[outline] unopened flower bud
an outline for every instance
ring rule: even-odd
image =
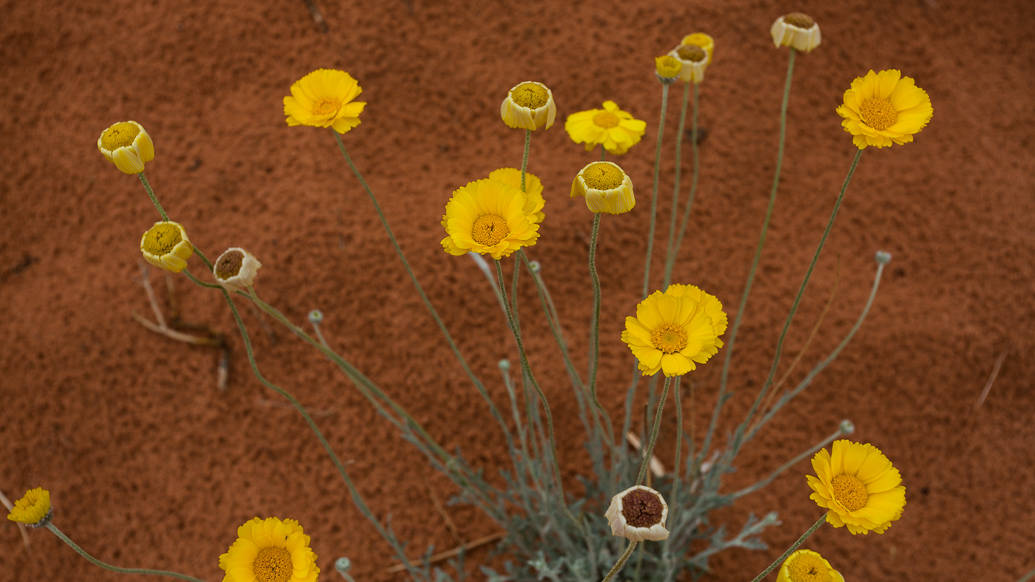
[[[577,174],[572,186],[571,197],[581,196],[585,198],[586,204],[590,211],[598,213],[621,214],[632,210],[635,205],[635,199],[631,180],[621,167],[612,162],[601,161],[591,163],[586,166]]]
[[[140,245],[142,254],[146,261],[155,266],[177,273],[181,272],[187,265],[187,260],[193,255],[193,248],[184,229],[180,224],[170,221],[158,222],[143,234]]]
[[[153,143],[149,135],[140,124],[134,121],[124,121],[113,124],[104,131],[98,139],[97,146],[101,153],[121,171],[128,174],[138,174],[144,171],[144,164],[154,159],[155,152]]]
[[[886,265],[890,263],[892,257],[890,253],[883,251],[878,251],[875,255],[875,259],[879,264]]]
[[[526,81],[515,86],[508,92],[500,107],[501,118],[508,127],[529,130],[547,129],[553,125],[556,117],[556,106],[552,93],[546,85],[538,82]]]

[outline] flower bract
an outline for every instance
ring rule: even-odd
[[[52,510],[49,491],[40,487],[36,487],[27,491],[21,498],[17,500],[7,516],[9,520],[35,527],[44,526],[50,518]]]
[[[626,317],[625,328],[621,336],[639,362],[639,370],[646,375],[654,375],[661,370],[668,377],[683,375],[695,369],[697,365],[707,362],[724,344],[719,338],[726,330],[728,319],[718,298],[692,285],[672,284],[666,291],[655,291],[637,305],[635,317]]]
[[[659,541],[668,538],[669,532],[665,526],[668,510],[667,504],[659,492],[651,488],[641,485],[628,488],[613,497],[605,514],[614,536],[620,536],[636,542],[648,540]]]
[[[317,69],[294,83],[290,88],[291,95],[283,98],[284,112],[288,126],[302,125],[316,127],[332,127],[338,134],[343,134],[360,124],[359,116],[367,103],[353,101],[362,91],[357,81],[348,72],[332,69]]]
[[[149,135],[140,124],[134,121],[122,121],[109,126],[99,137],[97,143],[99,151],[121,171],[128,174],[138,174],[144,171],[145,164],[153,160],[155,155],[154,145]]]
[[[568,116],[565,123],[565,129],[571,139],[576,143],[584,143],[588,152],[601,144],[606,151],[615,154],[624,154],[631,147],[640,141],[646,130],[646,121],[635,119],[631,114],[620,109],[614,101],[607,100],[603,104],[603,109],[594,109],[578,112]]]
[[[225,251],[218,257],[213,266],[213,275],[216,281],[231,291],[243,290],[253,285],[258,270],[262,265],[253,255],[244,249],[237,247],[231,247]]]
[[[526,201],[523,212],[531,218],[533,223],[538,224],[544,220],[545,216],[543,210],[545,202],[542,183],[538,177],[526,171],[525,176],[525,187]],[[490,173],[489,179],[521,190],[521,170],[514,168],[500,168]]]
[[[501,118],[507,126],[512,128],[532,130],[547,129],[553,125],[556,117],[556,105],[552,93],[546,85],[538,82],[526,81],[515,86],[509,90],[506,97],[501,104],[500,110]]]
[[[782,16],[776,19],[771,27],[771,36],[776,47],[786,46],[802,52],[810,52],[821,44],[821,33],[818,24],[808,15],[798,12],[794,12]]]
[[[316,582],[320,570],[316,564],[317,556],[310,547],[310,538],[295,519],[263,518],[254,517],[237,529],[238,536],[226,553],[219,556],[219,567],[225,571],[223,582]]]
[[[586,204],[590,211],[597,213],[622,214],[631,210],[635,205],[635,199],[631,180],[621,167],[612,162],[599,161],[590,163],[579,172],[573,182],[571,192],[571,197],[581,196],[585,198]]]
[[[469,183],[455,191],[447,204],[442,223],[448,235],[440,241],[445,251],[454,255],[462,255],[468,252],[487,254],[498,260],[511,254],[520,248],[534,244],[538,238],[539,223],[526,194],[517,187],[507,183],[491,179],[481,179]]]
[[[820,507],[828,509],[827,522],[836,527],[846,526],[851,534],[883,533],[893,522],[901,517],[905,503],[905,488],[902,484],[899,472],[881,451],[871,444],[865,444],[842,440],[834,441],[830,453],[824,447],[812,458],[812,467],[817,475],[807,475],[807,483],[814,492],[809,497]]]
[[[913,136],[926,126],[933,116],[933,110],[930,99],[926,92],[917,86],[912,78],[902,76],[899,70],[884,70],[877,72],[871,70],[864,76],[853,80],[849,89],[845,91],[842,105],[835,110],[843,118],[842,127],[853,136],[853,143],[860,149],[870,146],[889,147],[894,144],[901,145],[913,141]]]
[[[807,549],[799,549],[792,553],[783,563],[778,571],[777,582],[844,582],[843,576],[831,566],[829,562],[818,553]]]
[[[143,234],[140,245],[141,251],[146,261],[157,267],[165,269],[175,273],[181,272],[187,265],[187,260],[193,255],[193,247],[188,238],[184,228],[180,224],[170,221],[158,222]]]

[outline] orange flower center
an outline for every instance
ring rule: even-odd
[[[618,126],[621,119],[613,112],[604,110],[595,114],[593,118],[593,123],[599,127],[609,129]]]
[[[329,116],[337,113],[341,106],[341,101],[337,99],[331,99],[323,98],[316,102],[313,107],[313,114],[320,116]]]
[[[670,323],[662,323],[651,332],[651,342],[654,347],[667,354],[677,353],[686,347],[688,339],[685,329]]]
[[[290,553],[283,547],[265,547],[259,551],[257,556],[252,565],[253,572],[258,582],[286,582],[292,577],[293,567]]]
[[[843,474],[838,474],[832,480],[833,494],[836,500],[842,504],[848,511],[856,511],[866,506],[868,499],[868,493],[865,484],[857,477],[853,475]]]
[[[596,162],[586,167],[580,174],[587,187],[596,190],[610,190],[618,187],[622,185],[625,177],[623,172],[616,165],[603,162]]]
[[[119,122],[114,124],[104,131],[101,138],[101,144],[103,148],[109,151],[113,151],[119,148],[131,146],[134,140],[139,133],[139,127],[129,122]]]
[[[146,251],[153,255],[162,256],[171,252],[178,243],[183,239],[179,228],[175,225],[168,222],[157,224],[148,230],[145,236],[143,246]]]
[[[510,232],[505,219],[501,216],[494,214],[484,214],[475,219],[472,229],[472,238],[480,244],[487,246],[494,246],[504,239]]]
[[[864,123],[876,130],[882,131],[895,124],[897,120],[898,114],[890,100],[886,98],[871,97],[862,102],[860,106],[860,114]]]
[[[518,105],[531,109],[537,109],[547,104],[549,97],[549,93],[544,87],[539,84],[531,82],[525,82],[512,89],[510,93],[511,100]]]
[[[789,563],[787,569],[791,582],[832,582],[828,567],[819,557],[808,554],[799,554],[793,561]]]

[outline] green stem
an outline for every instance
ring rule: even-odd
[[[675,165],[673,194],[668,237],[666,250],[665,267],[662,290],[667,288],[670,280],[670,276],[675,254],[673,246],[675,237],[679,203],[679,197],[681,185],[681,171],[682,167],[681,150],[685,135],[685,122],[691,88],[693,84],[695,98],[697,94],[696,83],[684,83],[684,92],[679,121],[675,149]],[[695,105],[694,117],[696,118],[696,107]]]
[[[747,280],[725,348],[723,367],[721,372],[719,393],[708,428],[699,453],[701,458],[707,454],[721,410],[727,398],[727,388],[729,371],[737,335],[741,324],[764,245],[778,190],[784,152],[786,129],[786,120],[796,52],[792,47],[790,53],[781,108],[778,151],[773,180],[768,204],[753,259],[749,271]]]
[[[56,536],[88,561],[95,565],[105,569],[119,573],[134,574],[144,574],[169,577],[194,582],[203,582],[201,579],[180,573],[162,570],[139,568],[125,568],[112,565],[96,558],[84,550],[68,537],[52,523],[48,523],[44,526]]]
[[[659,400],[649,438],[649,442],[647,447],[644,451],[644,455],[635,484],[642,484],[645,479],[650,460],[653,454],[653,450],[659,433],[664,405],[667,398],[671,382],[671,378],[666,376],[663,386],[661,398]]]
[[[662,100],[656,147],[651,202],[650,216],[642,292],[642,298],[646,298],[648,293],[656,220],[656,213],[659,184],[662,143],[668,100],[669,84],[662,84]]]
[[[779,557],[750,582],[759,582],[786,560],[788,556],[792,553],[813,533],[822,526],[826,519],[825,513],[807,530]]]
[[[521,190],[526,193],[526,173],[530,149],[530,144],[531,130],[525,129],[525,135],[521,171]]]
[[[675,523],[674,515],[675,510],[679,508],[678,495],[680,479],[681,445],[684,431],[683,426],[683,412],[681,403],[680,392],[681,376],[677,376],[673,387],[674,397],[674,403],[676,410],[676,437],[673,474],[673,484],[669,507],[669,518],[671,523]]]
[[[596,252],[598,243],[601,214],[595,212],[593,222],[589,251],[589,268],[593,289],[593,310],[591,318],[590,336],[589,387],[592,401],[603,422],[606,429],[609,446],[614,448],[614,440],[613,427],[609,416],[598,398],[596,382],[599,364],[599,323],[601,303],[601,286],[596,264]]]
[[[674,245],[670,242],[672,250],[667,259],[663,287],[666,287],[671,280],[671,274],[685,234],[694,200],[698,183],[699,173],[698,122],[699,96],[698,85],[694,83],[693,88],[693,107],[691,136],[692,156],[692,172],[691,187],[679,230]],[[677,173],[680,167],[677,160]]]
[[[166,212],[157,199],[150,184],[143,171],[137,174],[137,175],[144,187],[151,201],[160,215],[163,221],[167,222],[170,220]]]
[[[636,547],[638,542],[630,541],[626,549],[603,579],[602,582],[608,582],[622,569]]]

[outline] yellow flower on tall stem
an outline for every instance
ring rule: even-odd
[[[843,576],[831,566],[829,562],[818,553],[807,549],[800,549],[791,554],[783,563],[779,570],[776,582],[844,582]]]
[[[7,516],[9,520],[35,527],[41,527],[49,521],[52,509],[49,491],[40,487],[36,487],[27,491],[21,498],[17,500]]]
[[[842,127],[853,136],[853,142],[860,150],[869,146],[888,147],[894,144],[901,145],[913,141],[913,136],[925,127],[933,116],[933,108],[929,97],[925,91],[917,86],[912,78],[901,76],[900,71],[892,69],[875,72],[871,70],[863,77],[854,79],[849,89],[845,91],[842,105],[835,110],[843,118]]]
[[[526,194],[512,185],[491,179],[481,179],[469,183],[455,191],[447,204],[442,224],[448,235],[440,241],[445,251],[458,256],[470,252],[489,255],[498,260],[511,254],[520,248],[533,245],[539,237],[536,212],[531,212]]]
[[[842,440],[834,441],[829,453],[824,447],[812,458],[812,466],[817,476],[806,475],[808,484],[813,491],[810,497],[820,507],[828,509],[826,521],[836,527],[846,526],[851,534],[884,533],[893,521],[901,517],[905,503],[905,491],[899,472],[882,452],[871,444],[865,444]]]
[[[155,156],[154,145],[149,135],[140,124],[134,121],[122,121],[114,124],[105,129],[99,137],[97,143],[99,151],[121,171],[128,174],[138,174],[144,171],[145,164],[153,160]]]
[[[603,104],[603,109],[594,109],[578,112],[568,116],[565,123],[565,129],[571,139],[576,143],[585,143],[587,152],[601,145],[608,152],[614,154],[624,154],[631,147],[640,141],[645,132],[647,122],[634,118],[631,114],[620,109],[614,101],[607,100]]]
[[[526,81],[515,86],[509,90],[506,97],[501,104],[500,111],[502,120],[508,127],[533,131],[541,129],[549,129],[554,123],[556,116],[556,105],[552,93],[547,86],[542,83],[530,81]]]
[[[631,180],[621,167],[612,162],[600,161],[590,163],[579,172],[573,182],[571,192],[571,197],[584,197],[589,211],[596,213],[621,214],[632,210],[635,206],[635,199]]]
[[[343,134],[360,124],[359,116],[367,103],[353,101],[362,91],[357,81],[347,72],[331,69],[316,69],[291,85],[291,95],[283,98],[283,104],[286,123],[290,126],[302,125],[316,127],[332,127],[338,134]]]
[[[668,377],[683,375],[695,369],[697,364],[703,364],[721,348],[723,343],[719,336],[726,331],[727,318],[720,301],[715,297],[692,285],[673,284],[666,291],[656,291],[638,304],[635,317],[626,317],[626,324],[621,336],[639,362],[639,369],[646,375],[654,375],[661,370]]]
[[[187,261],[192,255],[194,249],[188,238],[184,228],[178,223],[170,221],[163,221],[156,223],[142,235],[140,246],[142,254],[146,261],[157,267],[165,269],[175,273],[181,272],[187,265]]]
[[[320,570],[316,564],[317,556],[310,547],[310,538],[296,520],[290,519],[281,520],[275,517],[263,519],[255,517],[238,528],[238,537],[224,554],[219,557],[219,567],[225,571],[223,582],[316,582]]]

